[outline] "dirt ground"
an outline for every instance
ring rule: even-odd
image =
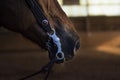
[[[57,64],[54,66],[52,71],[50,75],[48,80],[120,80],[120,32],[115,32],[111,31],[113,32],[93,32],[90,34],[89,35],[83,32],[80,33],[81,41],[81,47],[80,49],[75,56],[74,59],[59,65]],[[5,50],[0,50],[0,80],[19,80],[19,79],[37,71],[40,70],[41,67],[49,61],[48,58],[47,52],[42,51],[38,50],[28,51],[19,51],[21,50],[13,51],[9,52],[9,50],[7,51],[4,49]],[[44,76],[44,74],[40,75],[38,75],[26,80],[43,80]],[[4,40],[8,37],[2,37],[4,36],[0,35],[0,40],[6,41]],[[1,45],[3,45],[3,43],[0,43],[0,44],[1,48],[3,48]],[[14,40],[15,40],[14,38],[11,39],[9,38],[12,42],[12,39]],[[10,43],[9,41],[10,45],[12,45],[11,41]],[[7,40],[6,43],[8,43]]]

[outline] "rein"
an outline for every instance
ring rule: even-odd
[[[56,59],[51,60],[48,64],[47,64],[41,68],[42,69],[38,71],[23,78],[19,79],[20,80],[24,80],[32,77],[41,73],[46,73],[47,72],[46,76],[45,76],[44,80],[47,80],[53,66],[56,61]]]
[[[43,67],[40,71],[36,72],[33,74],[27,76],[19,80],[24,80],[34,76],[40,73],[46,73],[47,71],[47,75],[46,75],[44,80],[47,80],[50,72],[55,62],[56,63],[60,63],[64,62],[65,56],[64,58],[64,53],[62,52],[60,39],[56,34],[55,30],[52,28],[51,27],[48,20],[47,19],[43,13],[43,11],[41,7],[38,3],[37,0],[25,0],[29,8],[32,12],[37,22],[41,28],[45,31],[49,38],[48,39],[48,43],[47,41],[46,45],[48,49],[49,52],[51,47],[50,44],[51,39],[52,41],[57,48],[57,51],[55,55],[54,59],[52,59],[49,63],[44,66]],[[50,4],[49,2],[48,4]]]

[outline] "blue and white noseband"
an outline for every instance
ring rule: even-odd
[[[58,61],[62,61],[60,60],[64,61],[65,58],[64,55],[63,51],[62,51],[60,39],[56,34],[55,30],[53,28],[53,33],[51,34],[48,33],[49,38],[51,38],[52,39],[54,44],[55,44],[57,48],[57,53],[56,51],[55,57],[57,60]]]

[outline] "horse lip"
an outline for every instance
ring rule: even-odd
[[[68,55],[65,57],[65,61],[72,60],[73,58],[73,56],[72,55]]]

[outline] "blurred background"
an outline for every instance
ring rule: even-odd
[[[53,71],[50,76],[49,80],[120,80],[120,0],[58,0],[61,6],[65,12],[71,20],[75,26],[80,36],[81,46],[80,50],[77,53],[74,59],[63,64],[59,65],[55,65]],[[40,50],[38,46],[34,44],[30,41],[24,38],[19,34],[9,31],[3,28],[0,28],[0,80],[17,80],[20,78],[39,70],[41,67],[49,61],[48,58],[47,52]],[[43,75],[39,75],[27,80],[41,80],[45,76]]]

